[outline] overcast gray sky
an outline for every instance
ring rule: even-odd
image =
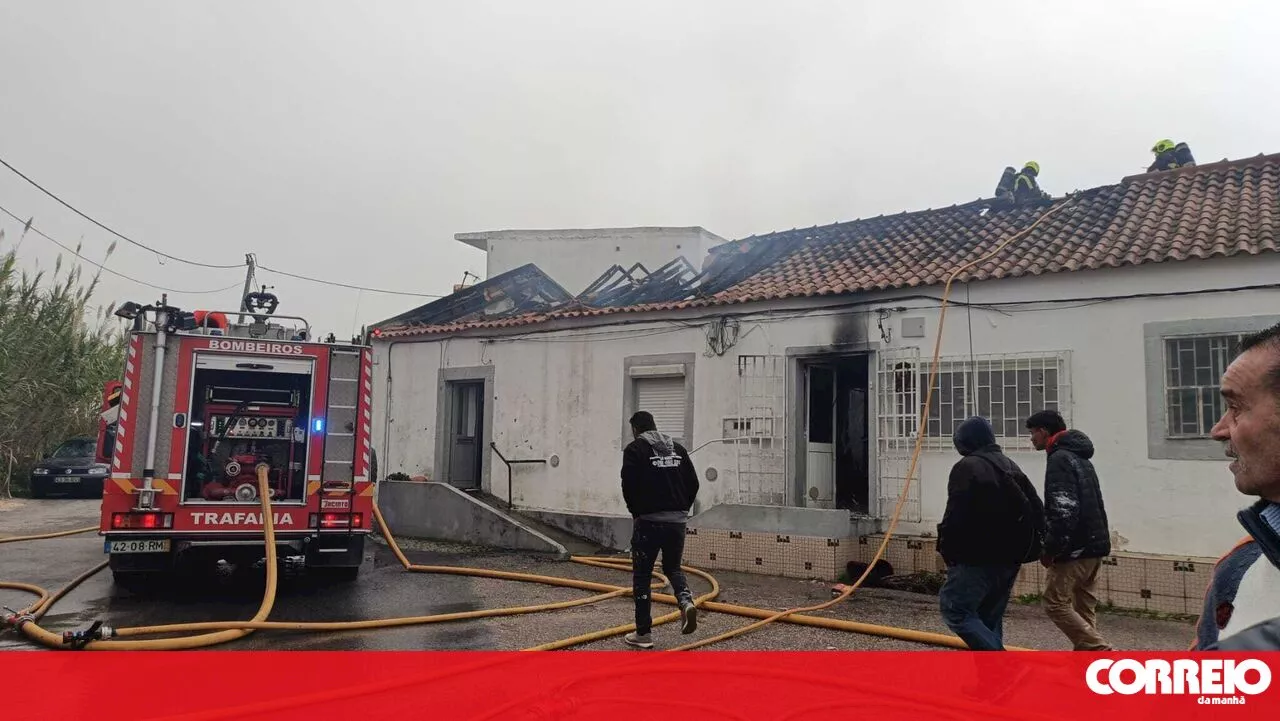
[[[361,285],[424,293],[447,293],[467,270],[483,275],[483,253],[452,240],[456,232],[516,228],[699,225],[727,238],[964,202],[991,194],[1003,166],[1039,160],[1042,186],[1055,194],[1114,182],[1147,167],[1151,143],[1164,136],[1189,142],[1199,162],[1278,152],[1280,54],[1273,41],[1280,5],[1272,2],[820,2],[528,0],[132,2],[41,0],[0,4],[0,157],[107,225],[168,253],[211,263],[237,263],[250,251],[270,267]],[[334,288],[262,273],[282,296],[282,308],[341,335],[424,302],[414,298]],[[153,283],[194,290],[238,286],[213,296],[172,296],[181,307],[236,307],[243,271],[192,268],[121,243],[108,267]],[[0,167],[0,205],[98,259],[112,239]],[[102,300],[154,300],[159,292],[106,276]],[[30,235],[18,251],[23,267],[51,267],[58,250]],[[0,217],[9,248],[22,226]]]

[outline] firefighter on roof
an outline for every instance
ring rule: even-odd
[[[1151,148],[1151,152],[1156,156],[1154,161],[1147,172],[1170,170],[1185,167],[1192,167],[1196,164],[1188,145],[1184,141],[1176,144],[1170,139],[1161,139]]]
[[[1030,160],[1015,177],[1013,187],[1014,200],[1019,201],[1047,199],[1049,195],[1040,189],[1037,182],[1037,177],[1040,169],[1038,163]]]
[[[1018,172],[1011,166],[1007,166],[1003,172],[999,182],[995,193],[995,197],[1000,200],[1007,201],[1013,201],[1014,182]]]

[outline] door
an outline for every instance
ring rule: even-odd
[[[483,396],[484,382],[462,382],[452,384],[452,398],[449,465],[449,482],[460,488],[480,488],[483,453],[483,440],[482,425],[484,400]]]
[[[818,507],[830,507],[834,500],[836,449],[836,400],[834,367],[811,365],[805,368],[807,420],[805,430],[806,452],[806,489],[805,496],[807,505]]]

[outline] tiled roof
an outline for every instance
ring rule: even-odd
[[[1279,154],[1128,177],[1118,184],[1094,188],[1038,205],[1000,206],[990,199],[942,209],[911,212],[757,236],[733,242],[734,252],[766,247],[772,257],[757,271],[719,292],[637,306],[590,308],[575,304],[497,320],[420,327],[386,328],[383,335],[410,335],[529,325],[553,319],[743,303],[762,300],[841,295],[877,290],[940,285],[958,264],[987,253],[1008,236],[1028,227],[1049,209],[1069,203],[1029,233],[959,279],[981,280],[1182,260],[1280,251],[1280,158]]]

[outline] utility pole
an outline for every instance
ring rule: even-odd
[[[238,324],[243,325],[245,321],[244,311],[248,310],[246,302],[246,298],[250,293],[255,279],[255,265],[256,261],[255,256],[251,253],[246,253],[245,259],[247,268],[244,289],[242,293],[239,309],[241,313],[238,318]]]

